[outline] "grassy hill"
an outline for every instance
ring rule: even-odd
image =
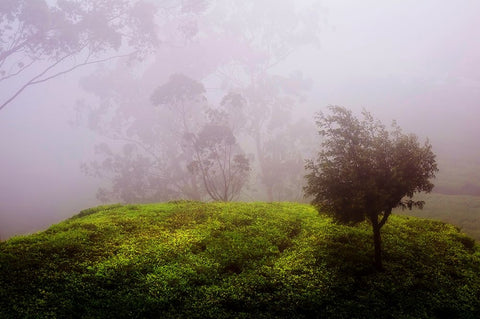
[[[366,223],[351,227],[336,224],[310,206],[290,203],[221,203],[174,202],[162,204],[105,206],[89,209],[40,233],[13,238],[0,244],[0,318],[310,318],[315,317],[340,318],[480,318],[480,250],[474,241],[449,224],[405,216],[393,216],[383,229],[385,272],[374,272],[372,265],[373,248],[370,228]]]

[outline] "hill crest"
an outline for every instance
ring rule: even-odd
[[[67,220],[34,235],[15,237],[0,244],[0,318],[39,316],[98,318],[200,317],[204,318],[253,317],[290,317],[307,318],[325,316],[330,318],[353,317],[406,317],[425,318],[447,316],[461,318],[480,316],[480,250],[473,240],[453,226],[440,222],[412,217],[393,215],[382,231],[386,272],[377,273],[372,266],[373,250],[370,227],[366,224],[348,226],[336,224],[328,217],[320,214],[310,205],[290,203],[207,203],[178,201],[158,204],[102,206],[85,210]]]

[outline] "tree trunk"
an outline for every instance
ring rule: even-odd
[[[381,251],[381,236],[380,232],[381,226],[378,222],[378,218],[375,214],[375,216],[371,218],[373,230],[374,248],[374,264],[375,268],[379,271],[383,270]]]
[[[268,202],[273,202],[273,185],[269,185],[265,186],[267,187],[267,198]]]

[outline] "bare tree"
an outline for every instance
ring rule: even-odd
[[[226,125],[228,117],[225,112],[211,111],[209,114],[211,119],[210,123],[206,124],[197,135],[191,134],[188,138],[191,142],[195,152],[195,160],[190,163],[189,168],[192,173],[199,175],[203,183],[204,188],[211,199],[219,201],[230,201],[238,197],[248,178],[250,168],[249,161],[239,146],[231,129]],[[213,114],[214,120],[212,120],[212,112]]]

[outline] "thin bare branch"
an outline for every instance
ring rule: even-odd
[[[0,77],[0,82],[1,82],[8,79],[16,76],[17,75],[18,75],[29,67],[36,62],[35,60],[31,60],[30,63],[26,64],[21,68],[20,68],[14,73],[9,74],[1,78]]]
[[[130,54],[118,55],[107,58],[86,62],[80,63],[70,68],[52,75],[42,79],[38,80],[35,81],[31,83],[32,85],[42,83],[62,75],[70,72],[78,68],[93,64],[105,62],[115,59],[121,58],[124,57],[128,57],[135,53],[128,53]]]

